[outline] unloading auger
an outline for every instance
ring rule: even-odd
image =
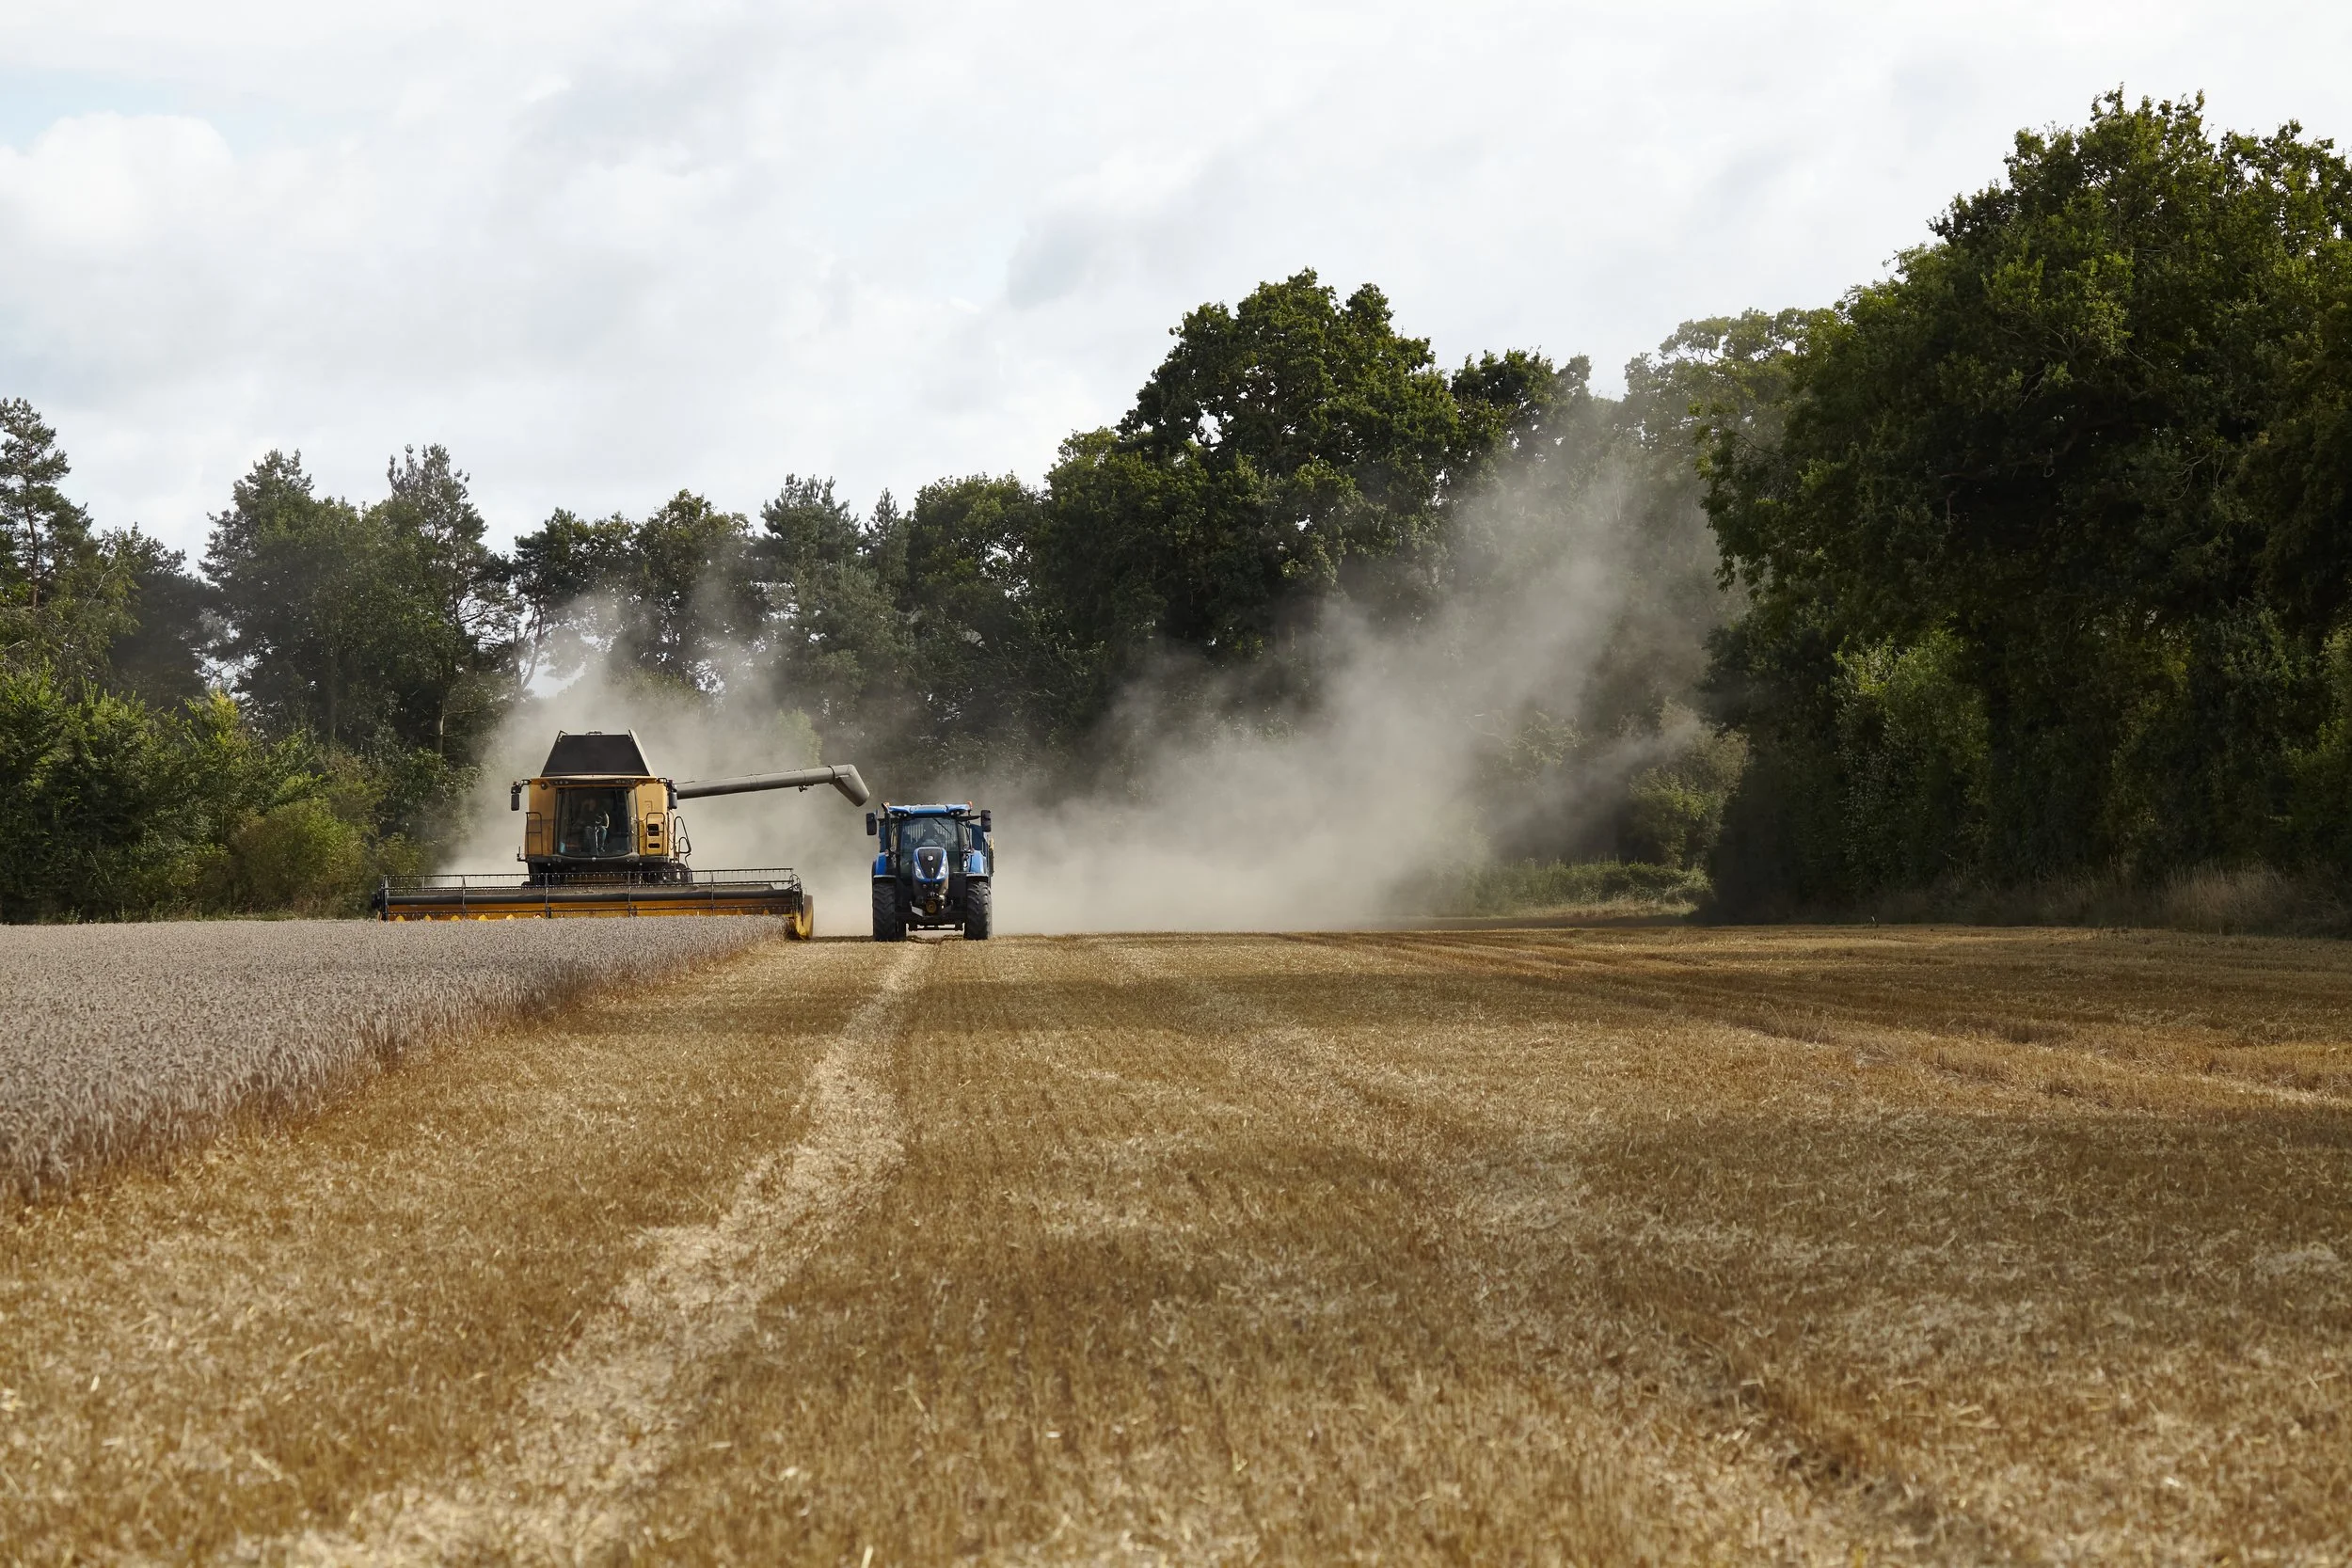
[[[540,775],[510,785],[510,809],[527,813],[519,875],[453,874],[383,879],[372,902],[377,916],[388,921],[700,914],[762,914],[786,918],[791,935],[803,939],[813,934],[813,901],[792,868],[695,871],[687,863],[691,846],[676,804],[683,800],[829,784],[858,806],[870,796],[855,767],[843,765],[678,784],[651,773],[633,732],[559,734]]]

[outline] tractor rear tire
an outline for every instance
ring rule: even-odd
[[[993,931],[993,904],[991,880],[975,879],[966,882],[964,937],[973,941],[987,940]]]
[[[876,942],[895,942],[906,940],[906,918],[899,900],[899,890],[895,879],[874,880],[872,912],[873,937]]]

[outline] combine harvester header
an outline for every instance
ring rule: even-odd
[[[786,918],[795,938],[813,934],[813,901],[791,868],[694,872],[687,863],[691,846],[676,803],[690,799],[830,784],[857,806],[870,796],[855,767],[844,765],[679,784],[651,773],[633,731],[612,733],[559,734],[540,776],[512,784],[509,807],[522,813],[528,798],[520,874],[385,878],[372,903],[377,915],[387,921],[691,914],[763,914]]]

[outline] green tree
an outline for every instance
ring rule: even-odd
[[[730,668],[759,657],[768,615],[749,521],[683,489],[641,522],[617,515],[594,523],[559,509],[541,529],[518,540],[505,570],[521,619],[526,671],[564,674],[598,653],[643,676],[707,693],[723,687]]]
[[[1176,346],[1142,388],[1119,434],[1169,462],[1187,458],[1252,475],[1264,487],[1262,521],[1286,577],[1328,584],[1354,555],[1387,556],[1428,543],[1435,533],[1437,499],[1449,467],[1472,456],[1477,442],[1423,340],[1404,338],[1393,327],[1389,302],[1377,288],[1364,284],[1343,302],[1310,270],[1280,282],[1262,285],[1233,309],[1208,303],[1189,313],[1174,332]]]
[[[213,586],[186,569],[186,556],[135,530],[105,535],[110,549],[116,551],[129,588],[123,610],[131,626],[115,638],[108,651],[112,685],[159,709],[199,698],[206,690],[206,660],[217,614],[217,594]]]
[[[55,430],[43,422],[26,399],[0,399],[0,588],[36,611],[54,594],[57,579],[90,546],[90,522],[85,510],[63,495],[56,485],[71,470],[66,454],[56,446]]]
[[[303,736],[270,742],[256,735],[228,697],[215,693],[167,710],[105,692],[71,693],[43,672],[0,673],[0,919],[104,918],[215,909],[271,907],[237,896],[246,850],[269,851],[270,835],[252,832],[253,824],[295,803],[318,799],[325,783]],[[355,863],[333,895],[347,903],[358,895],[364,874]]]
[[[394,678],[391,725],[400,744],[445,758],[469,756],[474,741],[493,724],[512,691],[517,635],[515,610],[500,558],[485,545],[485,522],[470,499],[468,475],[455,469],[446,450],[436,443],[420,453],[411,447],[387,465],[388,497],[370,510],[370,519],[385,535],[386,564],[399,580],[405,628]]]
[[[2253,479],[2288,428],[2297,356],[2315,364],[2352,211],[2352,170],[2293,125],[2266,137],[2207,135],[2199,103],[2126,104],[2119,92],[2099,102],[2086,128],[2019,135],[2004,182],[1956,201],[1888,281],[1858,290],[1764,363],[1785,391],[1772,419],[1718,426],[1708,453],[1709,508],[1728,563],[1756,597],[1739,635],[1724,643],[1718,682],[1759,729],[1753,785],[1792,789],[1798,816],[1851,795],[1820,776],[1837,770],[1837,661],[1867,648],[1948,646],[1935,663],[1982,702],[1987,752],[1980,817],[1948,827],[1972,874],[2028,878],[2095,863],[2150,870],[2248,851],[2285,808],[2289,752],[2318,720],[2320,629],[2287,637],[2265,594],[2286,560]],[[1800,833],[1811,869],[1780,873],[1815,890],[1852,889],[1865,875],[1838,833]],[[2314,517],[2327,517],[2326,466],[2274,463],[2274,484],[2301,483]],[[2313,371],[2303,451],[2326,427],[2325,374]],[[2305,626],[2332,614],[2332,589],[2303,599]],[[1915,866],[1937,859],[1916,845],[1897,859]]]
[[[225,631],[219,648],[258,713],[282,732],[307,729],[331,747],[381,752],[424,752],[455,762],[494,719],[512,684],[512,615],[501,564],[483,543],[485,525],[444,450],[437,446],[392,460],[387,499],[361,510],[341,499],[318,497],[296,454],[271,451],[234,487],[230,509],[215,517],[205,562]]]
[[[1115,430],[1074,435],[1047,480],[1050,499],[1034,549],[1041,589],[1067,625],[1072,643],[1102,666],[1096,687],[1117,681],[1151,643],[1161,641],[1221,660],[1252,660],[1264,652],[1293,608],[1343,584],[1368,601],[1409,606],[1436,574],[1443,490],[1494,435],[1489,409],[1468,420],[1423,341],[1398,334],[1385,295],[1368,284],[1343,301],[1311,271],[1261,286],[1234,307],[1208,303],[1188,313],[1174,332],[1176,342]]]
[[[867,754],[892,726],[892,706],[901,699],[911,651],[908,619],[897,602],[905,580],[906,529],[889,494],[883,493],[870,527],[835,496],[833,481],[792,475],[761,512],[763,577],[769,581],[770,642],[778,694],[811,717],[829,749]]]
[[[20,671],[46,670],[73,692],[103,689],[111,683],[114,646],[134,629],[132,604],[142,541],[135,531],[94,534],[87,513],[57,488],[71,467],[54,434],[24,399],[0,400],[0,662]]]
[[[723,685],[727,660],[754,649],[764,626],[765,606],[755,582],[749,521],[739,514],[723,512],[703,498],[683,490],[638,525],[633,535],[634,571],[627,580],[631,614],[622,632],[628,654],[641,668],[706,691]]]
[[[184,569],[184,558],[135,528],[94,531],[87,512],[57,488],[71,467],[52,431],[24,399],[0,400],[0,665],[21,672],[43,671],[72,694],[108,689],[129,692],[169,705],[201,693],[211,591]]]
[[[226,633],[219,649],[247,701],[278,732],[309,731],[330,747],[369,745],[389,731],[398,706],[400,679],[423,607],[416,584],[402,580],[397,542],[380,521],[340,499],[317,497],[297,455],[272,451],[233,486],[230,509],[215,516],[204,565],[219,591]]]
[[[2257,562],[2264,594],[2297,637],[2326,636],[2352,616],[2352,247],[2340,241],[2315,245],[2307,275],[2314,308],[2308,325],[2277,345],[2281,361],[2282,408],[2249,453],[2245,487],[2248,507],[2265,523]]]
[[[1690,711],[1670,706],[1661,713],[1661,733],[1680,738],[1664,760],[1639,771],[1628,786],[1626,822],[1621,847],[1631,860],[1682,870],[1704,865],[1720,832],[1725,806],[1747,763],[1746,739],[1736,731],[1712,731],[1700,724]]]
[[[431,835],[451,819],[446,806],[467,779],[473,747],[514,691],[504,567],[482,545],[483,526],[444,451],[429,448],[392,461],[388,498],[364,509],[317,494],[297,455],[271,451],[233,488],[230,509],[215,517],[204,564],[216,591],[221,634],[215,646],[254,718],[272,735],[315,736],[333,767],[358,769],[365,787],[345,792],[342,808],[363,836]]]
[[[540,529],[518,538],[503,567],[509,588],[521,617],[522,683],[527,687],[543,673],[562,678],[575,672],[587,652],[602,609],[608,615],[624,593],[632,557],[634,524],[619,515],[593,522],[559,508]]]
[[[906,627],[911,700],[906,726],[922,763],[934,767],[976,766],[993,760],[1018,763],[1053,730],[1057,700],[1069,684],[1055,665],[1056,632],[1034,600],[1033,551],[1046,498],[1012,477],[974,476],[923,486],[906,518],[898,605]]]
[[[1247,463],[1214,465],[1186,455],[1176,460],[1104,430],[1074,435],[1064,443],[1047,481],[1050,503],[1038,512],[1031,554],[1039,594],[1073,645],[1086,651],[1098,701],[1161,641],[1229,662],[1263,655],[1289,594],[1280,542],[1263,522],[1267,497],[1260,478]]]
[[[0,916],[19,920],[94,909],[109,912],[150,907],[172,896],[172,853],[182,847],[175,819],[183,805],[175,796],[167,743],[143,705],[105,695],[71,696],[41,672],[0,675]]]

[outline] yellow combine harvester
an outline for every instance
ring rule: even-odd
[[[633,732],[592,733],[559,735],[540,776],[512,784],[509,806],[519,813],[528,805],[520,875],[457,874],[384,879],[372,903],[386,921],[760,913],[787,919],[791,935],[803,939],[813,934],[813,901],[791,868],[696,872],[687,864],[691,847],[676,803],[687,799],[828,784],[860,806],[870,793],[854,767],[847,765],[679,784],[652,774]]]

